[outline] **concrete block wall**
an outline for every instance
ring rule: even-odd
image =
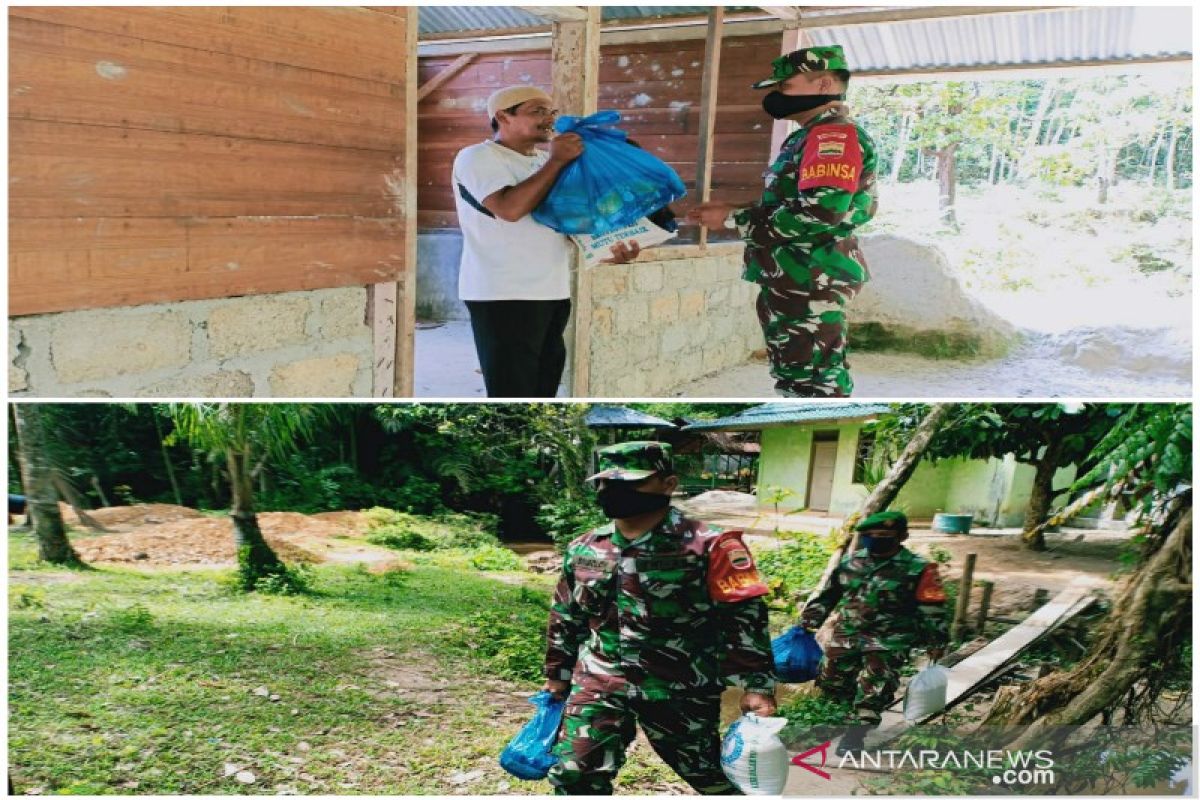
[[[624,265],[600,265],[592,267],[591,342],[590,381],[592,397],[632,397],[663,396],[695,379],[744,363],[754,351],[765,346],[753,307],[758,287],[741,279],[741,246],[718,246],[702,257],[667,258]]]
[[[367,288],[350,287],[27,316],[9,319],[9,385],[11,396],[57,397],[369,397],[372,390],[372,335],[366,323]]]

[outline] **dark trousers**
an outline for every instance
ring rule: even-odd
[[[474,339],[488,397],[527,397],[554,398],[566,364],[566,349],[563,337],[570,314],[570,299],[551,300],[465,301],[470,314]]]

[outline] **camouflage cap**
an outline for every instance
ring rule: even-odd
[[[673,471],[671,446],[665,443],[650,441],[636,441],[616,444],[605,447],[598,451],[598,463],[600,471],[586,479],[592,481],[603,479],[610,480],[637,481],[642,480],[660,472],[668,472]]]
[[[849,71],[842,47],[838,44],[800,49],[774,59],[772,63],[773,72],[771,77],[754,83],[751,88],[760,89],[774,86],[799,73],[843,70]]]
[[[899,534],[907,532],[908,522],[906,515],[898,511],[883,511],[870,515],[858,523],[855,527],[856,532],[877,530],[885,532],[893,531]]]

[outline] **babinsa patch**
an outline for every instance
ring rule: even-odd
[[[573,559],[574,566],[578,569],[608,573],[613,570],[615,562],[602,558],[584,556],[580,556]]]

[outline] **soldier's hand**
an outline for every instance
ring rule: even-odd
[[[640,245],[635,241],[628,242],[620,242],[610,248],[613,257],[605,260],[601,263],[622,264],[635,260],[640,253]]]
[[[733,212],[735,208],[732,204],[720,202],[708,202],[696,206],[688,212],[687,218],[688,222],[697,223],[709,229],[722,229],[729,214]]]
[[[547,691],[557,700],[565,700],[569,693],[571,685],[570,681],[548,679],[543,686],[543,691]]]
[[[751,713],[763,717],[769,717],[775,715],[777,708],[775,699],[773,695],[764,694],[753,692],[747,692],[742,695],[740,706],[742,713]]]
[[[576,133],[565,133],[554,137],[550,142],[549,157],[550,161],[561,164],[565,164],[577,158],[582,154],[584,146],[583,139]]]

